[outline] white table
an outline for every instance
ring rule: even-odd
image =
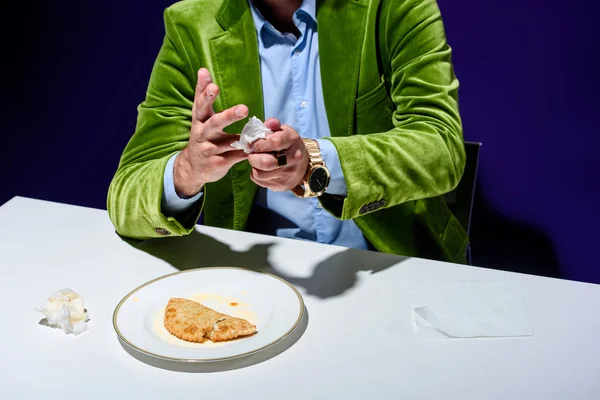
[[[600,399],[600,286],[416,259],[411,259],[200,226],[190,237],[162,239],[134,247],[116,235],[105,211],[16,197],[0,207],[0,286],[3,302],[3,325],[1,330],[0,399],[36,398],[131,398],[334,399],[341,398],[414,399]],[[153,278],[187,267],[225,264],[244,266],[269,266],[293,281],[304,297],[309,316],[307,328],[297,342],[281,354],[257,364],[224,372],[202,373],[179,372],[150,366],[129,355],[120,345],[112,325],[113,308],[131,289]],[[410,281],[433,279],[444,280],[492,280],[518,283],[525,292],[535,336],[526,338],[482,339],[428,339],[411,334]],[[66,287],[72,288],[83,296],[91,317],[90,330],[76,337],[38,324],[42,314],[32,311],[56,290]]]

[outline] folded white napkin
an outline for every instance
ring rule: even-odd
[[[488,337],[506,337],[533,336],[533,330],[530,323],[527,305],[521,289],[518,285],[506,282],[490,282],[467,281],[463,282],[420,282],[411,284],[411,297],[413,313],[417,327],[424,330],[433,329],[448,337],[459,338]]]

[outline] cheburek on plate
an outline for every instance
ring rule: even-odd
[[[214,342],[219,342],[231,340],[240,337],[254,334],[257,330],[256,326],[244,319],[235,317],[220,313],[197,302],[182,298],[171,298],[166,306],[164,318],[164,326],[171,334],[183,340],[193,342],[202,343],[208,339]]]

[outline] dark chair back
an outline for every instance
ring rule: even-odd
[[[474,196],[476,184],[479,155],[480,148],[483,143],[477,142],[471,142],[465,141],[466,161],[465,170],[459,183],[455,189],[444,196],[449,207],[470,237],[470,229]],[[466,255],[470,264],[470,244]]]

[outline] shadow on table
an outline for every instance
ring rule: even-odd
[[[138,249],[166,261],[179,270],[185,270],[209,266],[231,266],[271,272],[297,286],[304,288],[307,294],[316,296],[323,299],[337,296],[352,288],[356,284],[358,271],[380,272],[409,258],[396,255],[355,249],[346,249],[320,262],[315,268],[311,276],[307,278],[289,275],[279,270],[268,262],[269,249],[275,243],[258,244],[246,251],[234,251],[228,245],[197,231],[194,231],[188,235],[179,237],[156,239],[138,242],[133,242],[128,239],[122,238]]]
[[[374,274],[404,261],[409,258],[383,253],[352,249],[347,249],[328,258],[319,263],[315,268],[311,276],[307,278],[296,277],[288,275],[273,268],[274,273],[291,283],[304,288],[307,294],[315,296],[324,299],[340,295],[355,285],[357,280],[357,273],[360,271],[370,271]]]
[[[253,269],[267,269],[271,267],[268,261],[268,252],[273,243],[255,245],[246,251],[234,251],[226,244],[195,230],[188,235],[177,237],[147,240],[136,243],[124,238],[123,239],[138,249],[166,261],[180,271],[209,266],[232,266]]]
[[[282,353],[292,347],[302,336],[306,330],[309,320],[308,310],[305,307],[303,316],[299,324],[290,334],[271,346],[255,354],[233,360],[213,362],[181,362],[165,360],[150,356],[133,349],[119,338],[119,342],[125,351],[134,358],[141,362],[157,368],[180,372],[199,373],[203,373],[220,372],[244,368],[264,362]]]

